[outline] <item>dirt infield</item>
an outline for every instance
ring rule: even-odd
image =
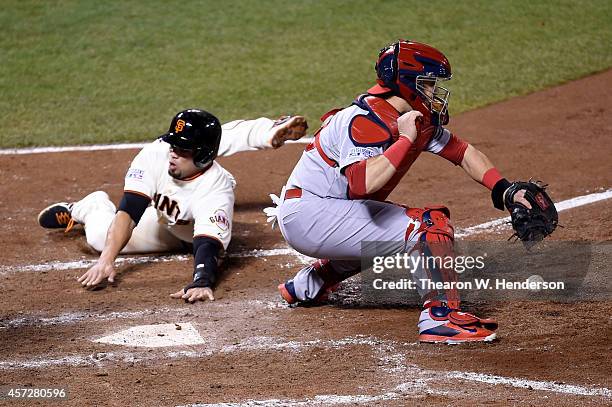
[[[316,308],[288,308],[279,300],[275,287],[301,267],[301,259],[291,254],[271,256],[248,254],[253,249],[286,248],[280,233],[269,228],[261,211],[268,203],[268,192],[278,192],[304,147],[290,144],[279,151],[245,153],[218,160],[237,178],[234,236],[227,266],[214,303],[186,304],[168,298],[191,278],[191,260],[172,257],[167,261],[122,266],[116,284],[96,291],[85,291],[75,281],[85,268],[53,270],[28,266],[96,259],[78,228],[68,233],[42,230],[35,221],[38,210],[55,201],[73,201],[96,189],[106,190],[116,202],[120,197],[124,173],[135,150],[0,156],[0,208],[5,215],[0,237],[2,252],[0,266],[0,386],[67,387],[70,394],[64,405],[180,405],[202,403],[217,405],[355,405],[506,405],[510,404],[603,405],[612,403],[612,370],[611,365],[612,301],[580,303],[511,302],[493,305],[475,304],[477,310],[500,321],[499,340],[489,345],[432,346],[416,343],[418,308],[333,304]],[[525,179],[532,176],[549,182],[551,196],[557,201],[612,188],[612,111],[612,70],[574,82],[454,117],[449,128],[487,153],[509,179]],[[422,156],[390,199],[416,207],[439,202],[450,207],[454,224],[462,229],[503,215],[492,207],[486,190],[463,175],[461,170],[433,156]],[[93,342],[99,338],[137,325],[190,322],[197,329],[205,344],[164,348],[130,347]],[[560,223],[564,225],[552,238],[561,240],[612,241],[612,211],[609,199],[561,213]],[[510,232],[478,234],[478,239],[491,240],[507,237]],[[29,400],[23,405],[44,405],[42,401]],[[0,400],[0,404],[17,405],[21,402]],[[610,274],[609,263],[599,272]]]

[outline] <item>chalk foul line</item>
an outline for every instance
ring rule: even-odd
[[[67,366],[104,366],[110,363],[134,363],[158,360],[163,357],[170,359],[210,357],[221,353],[258,352],[262,351],[297,352],[312,348],[342,349],[352,346],[369,346],[380,361],[379,365],[387,372],[399,373],[403,378],[410,377],[411,381],[402,383],[391,390],[379,395],[323,395],[301,400],[286,399],[250,400],[239,403],[195,404],[190,406],[215,406],[222,407],[235,406],[242,407],[265,405],[274,406],[353,403],[366,404],[381,400],[389,400],[408,397],[424,393],[448,395],[452,393],[441,388],[440,384],[450,380],[456,380],[493,385],[498,385],[571,395],[612,398],[612,390],[601,387],[590,387],[554,382],[508,377],[472,372],[450,371],[434,371],[420,368],[415,365],[407,364],[404,354],[397,350],[397,346],[412,346],[417,343],[399,343],[370,336],[360,335],[333,340],[316,339],[308,341],[281,341],[274,337],[253,337],[236,344],[216,346],[199,350],[185,350],[156,352],[142,351],[98,352],[87,355],[74,355],[51,358],[40,357],[20,360],[0,361],[0,370],[52,368]],[[428,382],[436,383],[434,387],[429,387]]]
[[[47,314],[32,313],[17,317],[9,318],[0,318],[0,329],[12,329],[31,326],[41,327],[44,326],[53,326],[70,325],[84,323],[96,323],[102,321],[130,319],[145,319],[151,317],[158,317],[161,315],[172,318],[176,318],[188,314],[193,315],[194,310],[193,307],[182,307],[174,308],[162,307],[164,308],[144,309],[136,311],[88,312],[79,311],[67,312],[54,316],[50,316]],[[248,309],[255,308],[259,308],[269,310],[280,310],[290,308],[287,304],[277,300],[237,300],[237,305]],[[223,308],[227,306],[224,302],[212,302],[207,305],[207,309]]]
[[[56,270],[69,270],[89,268],[95,264],[95,259],[67,262],[50,262],[33,265],[9,266],[0,266],[0,275],[21,272],[46,272]],[[295,256],[304,264],[308,264],[312,259],[288,247],[269,249],[255,249],[229,254],[229,257],[239,258],[252,257]],[[559,202],[555,206],[559,212],[598,202],[612,198],[612,188],[605,191],[580,196]],[[166,255],[161,256],[120,257],[116,261],[116,265],[128,265],[179,261],[188,261],[191,257],[187,255]],[[507,225],[511,217],[504,217],[463,229],[456,229],[455,237],[466,237],[493,230],[499,230]]]
[[[142,149],[151,142],[143,142],[141,143],[129,143],[107,144],[82,145],[68,146],[46,147],[16,148],[0,149],[0,155],[18,155],[35,154],[58,153],[68,152],[89,151],[123,150],[130,149]],[[298,140],[289,140],[284,143],[286,144],[307,144],[312,141],[312,137],[305,136]]]
[[[97,259],[84,259],[70,262],[55,261],[38,264],[23,265],[17,266],[0,266],[0,275],[24,272],[42,272],[84,269],[92,267],[97,261]],[[116,266],[146,264],[151,263],[182,262],[191,260],[191,255],[179,254],[173,254],[171,255],[145,256],[131,257],[118,257],[115,261]],[[304,256],[293,249],[286,247],[285,248],[267,249],[256,249],[227,254],[231,258],[263,257],[280,256]]]
[[[594,203],[612,198],[612,188],[605,191],[589,194],[565,200],[555,204],[557,211],[560,212],[586,205]],[[506,227],[509,227],[510,217],[508,216],[463,229],[459,229],[455,234],[455,237],[465,237],[493,230],[499,230]]]

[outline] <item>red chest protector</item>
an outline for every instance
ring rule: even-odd
[[[349,136],[354,143],[360,146],[380,146],[388,143],[389,145],[398,139],[399,135],[397,121],[400,115],[396,109],[384,99],[379,97],[368,95],[362,95],[353,102],[353,104],[368,112],[366,115],[359,115],[354,118],[351,123]],[[419,136],[413,145],[413,150],[416,154],[415,159],[427,145],[435,132],[431,131],[425,132],[419,130]],[[436,127],[430,126],[432,131]]]
[[[385,149],[398,139],[399,135],[397,124],[399,112],[383,98],[367,95],[361,95],[353,104],[367,111],[367,115],[357,115],[351,122],[349,135],[354,143],[359,146],[381,146]],[[365,196],[353,197],[354,198],[384,201],[398,184],[401,179],[428,144],[435,133],[435,129],[432,125],[422,130],[419,125],[419,134],[416,140],[412,145],[405,163],[389,181],[377,192]]]

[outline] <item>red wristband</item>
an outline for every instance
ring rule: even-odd
[[[486,186],[489,190],[493,190],[493,189],[495,185],[502,177],[499,172],[495,167],[493,167],[486,171],[481,182],[484,186]]]
[[[399,168],[402,161],[408,153],[412,145],[411,141],[406,137],[400,136],[398,140],[393,143],[384,153],[384,155],[391,163],[397,170]]]

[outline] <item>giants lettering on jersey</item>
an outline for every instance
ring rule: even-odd
[[[153,199],[154,207],[161,212],[165,212],[169,218],[174,218],[174,221],[177,222],[178,217],[181,212],[177,202],[164,195],[158,194],[160,193],[155,193]]]
[[[218,227],[223,231],[225,231],[229,229],[230,223],[228,219],[228,217],[226,213],[223,209],[217,209],[214,214],[214,215],[210,217],[210,221]]]

